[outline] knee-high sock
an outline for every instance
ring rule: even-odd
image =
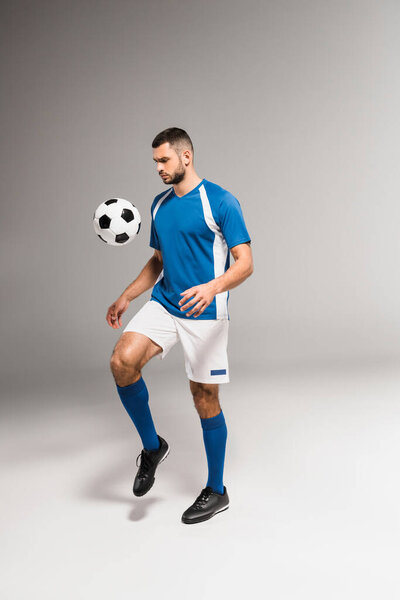
[[[125,408],[132,420],[141,438],[144,448],[148,450],[158,449],[160,445],[153,421],[148,402],[149,398],[147,387],[142,377],[139,380],[127,386],[120,387],[117,383],[117,389],[121,400]]]
[[[210,418],[200,419],[203,431],[203,438],[207,455],[208,469],[208,477],[207,486],[209,486],[215,491],[221,494],[224,492],[223,485],[223,474],[227,433],[227,429],[224,416],[222,410],[219,414]]]

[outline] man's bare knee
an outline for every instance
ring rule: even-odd
[[[192,393],[194,397],[202,396],[211,397],[218,397],[219,384],[211,384],[196,382],[189,380],[190,384],[190,388]]]
[[[128,355],[116,353],[114,352],[110,360],[110,367],[116,383],[121,386],[125,386],[130,384],[138,380],[141,375],[141,371],[138,367],[138,361],[128,361]]]
[[[111,366],[116,369],[125,368],[138,368],[140,363],[139,356],[138,352],[132,347],[124,345],[117,348],[115,348],[111,357],[110,362]]]
[[[119,385],[128,385],[140,378],[142,368],[153,356],[162,352],[162,348],[156,344],[145,335],[134,332],[124,332],[115,346],[110,361],[110,367],[116,381]]]
[[[219,384],[208,384],[196,382],[190,380],[190,388],[192,393],[195,406],[198,413],[201,418],[208,418],[217,415],[221,410],[219,402]]]

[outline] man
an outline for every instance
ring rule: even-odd
[[[180,341],[183,347],[186,371],[202,427],[208,467],[208,481],[195,501],[182,515],[182,522],[189,524],[201,522],[229,508],[229,497],[223,479],[227,429],[218,396],[219,384],[229,382],[227,348],[229,319],[228,306],[229,290],[242,283],[253,271],[251,242],[238,200],[223,188],[198,176],[193,165],[193,145],[187,133],[180,128],[169,128],[158,134],[152,142],[153,158],[163,182],[172,187],[155,197],[151,207],[151,224],[150,245],[154,250],[154,254],[137,277],[108,309],[106,320],[113,329],[122,326],[121,319],[130,302],[152,287],[151,299],[129,321],[114,349],[110,364],[120,398],[143,442],[138,471],[134,481],[133,492],[137,497],[146,494],[154,484],[156,468],[170,452],[167,442],[157,434],[149,407],[149,394],[141,373],[143,366],[156,354],[162,360],[174,344]],[[235,261],[231,267],[229,249]]]

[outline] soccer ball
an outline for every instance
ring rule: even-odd
[[[93,223],[95,232],[102,241],[108,244],[116,246],[125,245],[131,242],[140,231],[141,219],[139,211],[132,203],[125,199],[119,198],[114,198],[101,203],[96,210],[93,216]]]

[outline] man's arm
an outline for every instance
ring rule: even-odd
[[[121,295],[108,309],[106,317],[107,323],[114,329],[118,328],[122,326],[121,317],[128,307],[130,302],[154,285],[163,267],[163,260],[160,250],[155,250],[153,255],[146,264],[138,276],[126,289]]]
[[[237,286],[250,276],[253,272],[253,260],[250,242],[239,244],[231,248],[231,252],[236,262],[222,275],[206,283],[195,286],[181,292],[180,309],[186,316],[190,316],[194,314],[194,317],[198,317],[213,300],[216,294],[229,290]],[[190,312],[184,312],[190,308]]]
[[[252,253],[250,242],[240,244],[231,248],[231,253],[235,261],[225,273],[209,282],[212,287],[215,294],[229,290],[239,285],[252,274],[254,269]]]
[[[154,254],[145,265],[138,276],[124,291],[120,296],[123,297],[129,301],[131,301],[139,296],[144,292],[154,285],[163,268],[163,261],[161,251],[157,250],[154,250]]]

